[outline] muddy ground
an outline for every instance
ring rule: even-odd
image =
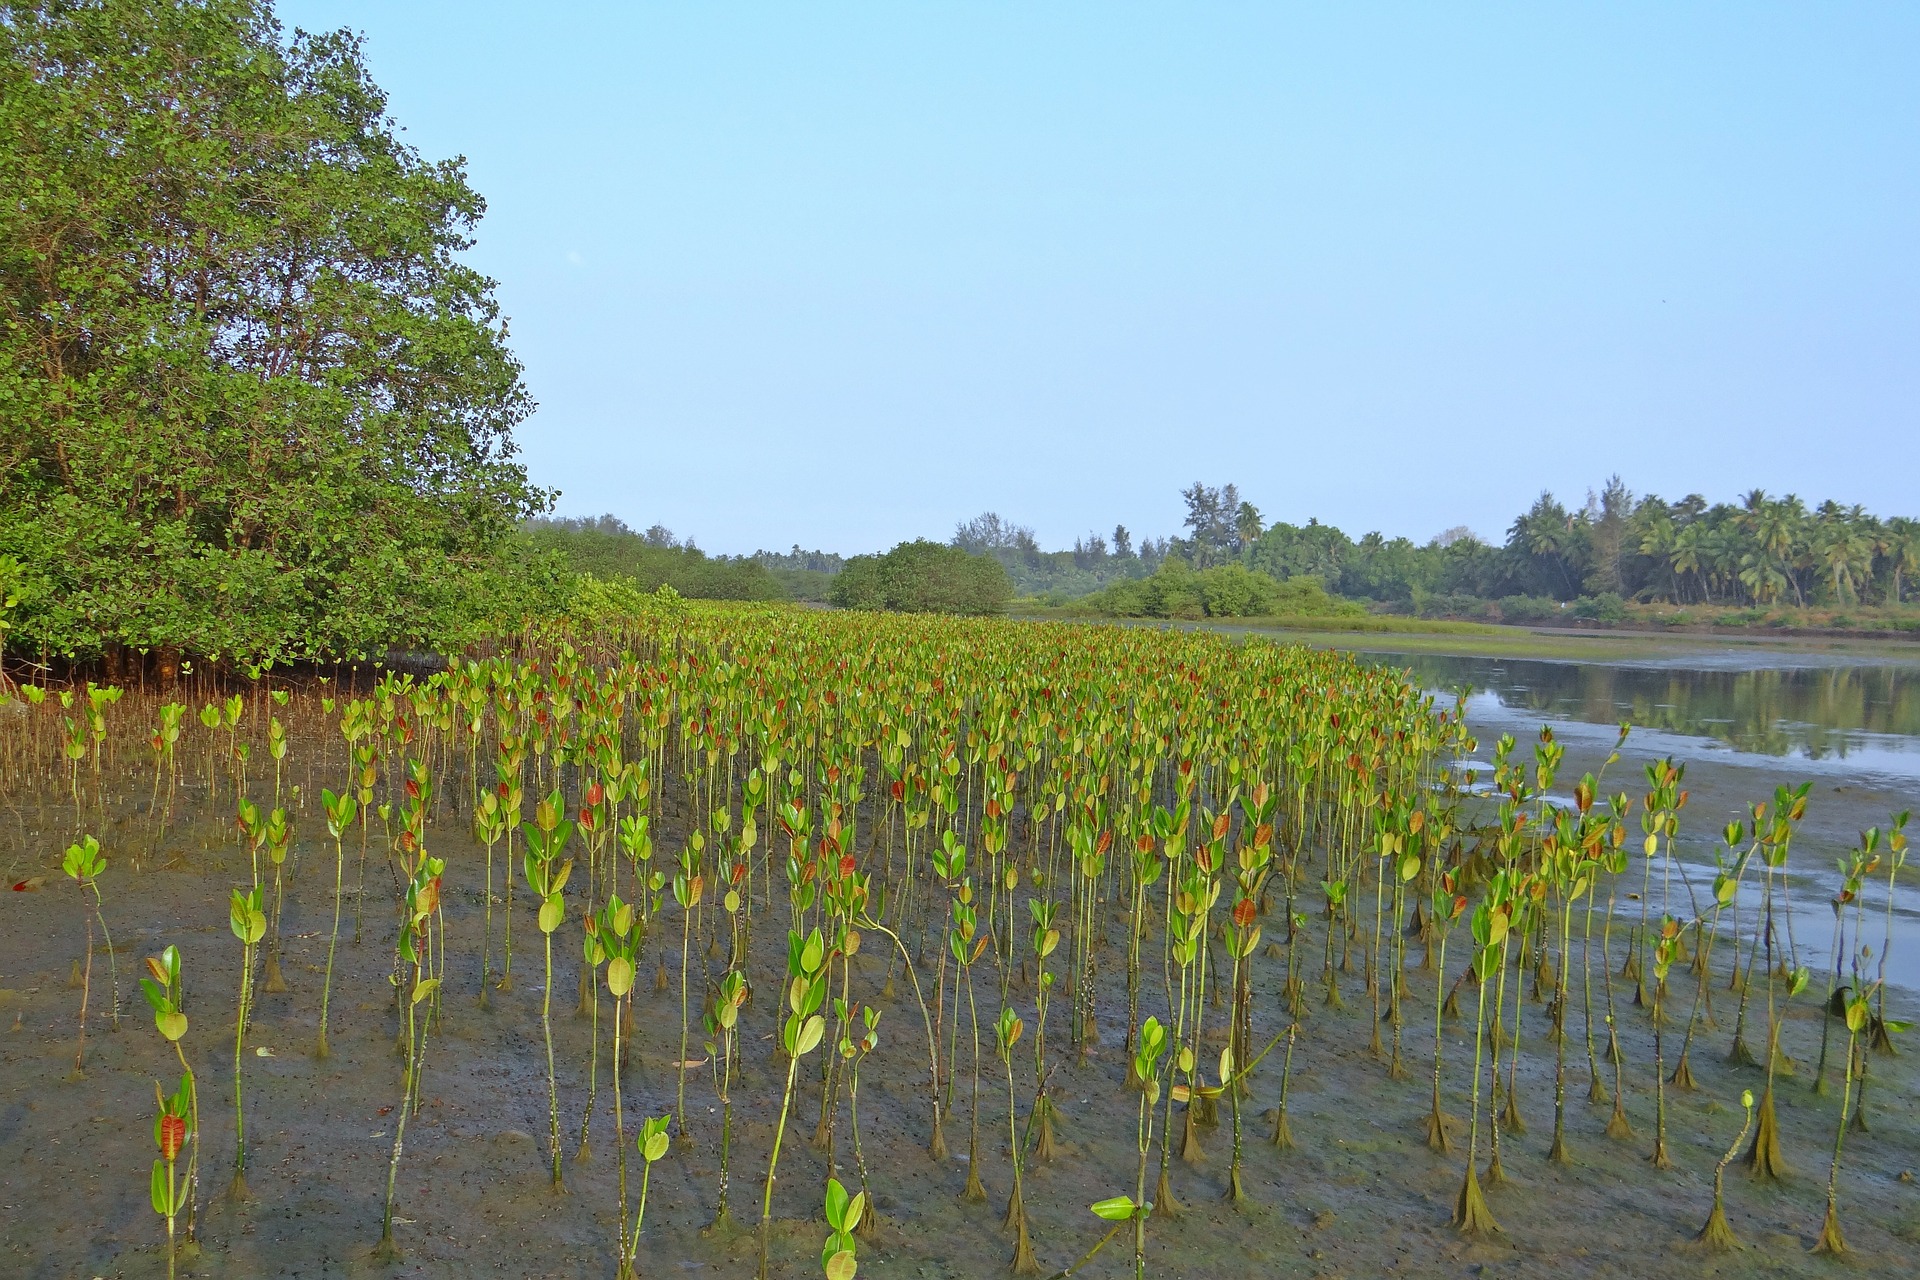
[[[112,864],[102,884],[119,954],[121,1029],[95,1016],[84,1080],[70,1080],[79,994],[67,981],[86,937],[75,891],[57,878],[0,900],[0,1275],[15,1277],[152,1277],[166,1274],[162,1223],[147,1205],[154,1079],[173,1080],[172,1061],[133,985],[138,958],[177,943],[189,977],[187,1052],[202,1074],[205,1252],[180,1272],[196,1276],[612,1277],[616,1171],[605,1061],[589,1164],[571,1159],[584,1101],[589,1022],[573,1015],[580,933],[570,924],[556,949],[555,1019],[568,1195],[549,1191],[538,934],[520,896],[513,989],[478,1007],[479,855],[450,811],[432,839],[449,861],[450,976],[443,1017],[426,1050],[425,1107],[409,1137],[399,1181],[398,1267],[373,1263],[400,1066],[387,978],[394,925],[384,863],[369,861],[361,943],[340,945],[329,1060],[311,1057],[331,907],[332,853],[316,805],[303,812],[285,921],[287,994],[263,996],[244,1051],[251,1200],[223,1198],[232,1154],[232,1016],[241,948],[227,930],[225,892],[248,878],[246,857],[211,819],[196,816],[154,846],[142,784],[94,821]],[[1502,1135],[1508,1183],[1487,1190],[1503,1233],[1489,1241],[1463,1240],[1448,1223],[1465,1156],[1429,1152],[1422,1133],[1430,1079],[1432,975],[1409,970],[1408,1080],[1393,1082],[1368,1050],[1369,1006],[1356,952],[1343,1012],[1311,1000],[1294,1065],[1290,1151],[1267,1144],[1267,1117],[1281,1087],[1278,1055],[1260,1067],[1245,1114],[1246,1203],[1223,1199],[1231,1123],[1203,1132],[1204,1161],[1172,1166],[1183,1216],[1150,1224],[1147,1270],[1157,1276],[1912,1276],[1920,1262],[1919,1041],[1898,1058],[1873,1057],[1865,1134],[1848,1134],[1839,1183],[1849,1260],[1810,1256],[1821,1221],[1838,1101],[1808,1091],[1822,1026],[1812,998],[1793,1006],[1784,1041],[1800,1072],[1779,1082],[1779,1117],[1792,1177],[1778,1186],[1729,1169],[1727,1213],[1745,1251],[1705,1256],[1687,1244],[1708,1213],[1713,1165],[1740,1127],[1739,1091],[1761,1086],[1760,1072],[1726,1065],[1733,996],[1716,990],[1717,1028],[1703,1030],[1691,1058],[1698,1091],[1668,1091],[1672,1172],[1648,1164],[1654,1120],[1648,1019],[1624,1011],[1632,1140],[1604,1136],[1610,1107],[1589,1104],[1577,1000],[1569,1027],[1571,1165],[1549,1165],[1553,1054],[1541,1005],[1527,1006],[1520,1088],[1526,1133]],[[1012,1251],[1000,1222],[1010,1184],[1004,1078],[982,1077],[980,1158],[987,1203],[963,1202],[968,1138],[965,1073],[947,1129],[952,1159],[928,1158],[925,1036],[903,982],[864,1078],[859,1107],[882,1226],[859,1250],[862,1275],[960,1278],[1001,1273]],[[751,1275],[760,1187],[785,1068],[772,1057],[779,927],[764,916],[754,961],[763,996],[748,1009],[734,1143],[733,1236],[703,1235],[715,1204],[719,1118],[705,1068],[688,1079],[691,1146],[656,1165],[641,1255],[642,1275]],[[1088,1203],[1132,1190],[1135,1096],[1124,1090],[1122,957],[1106,953],[1101,1052],[1055,1075],[1065,1148],[1052,1164],[1033,1164],[1026,1187],[1036,1251],[1048,1273],[1069,1265],[1101,1234]],[[819,1276],[825,1158],[808,1143],[818,1105],[817,1059],[809,1059],[782,1155],[771,1250],[775,1276]],[[677,935],[664,953],[675,980],[665,995],[642,982],[637,1013],[643,1039],[627,1079],[627,1120],[672,1109],[679,1030]],[[15,796],[0,832],[7,885],[51,871],[72,830],[71,808]],[[1464,1115],[1471,1028],[1447,1023],[1447,1110]],[[1260,959],[1255,1032],[1261,1041],[1283,1026],[1277,960]],[[1117,1240],[1083,1274],[1126,1275],[1131,1253]],[[857,963],[871,1000],[884,978],[885,954],[869,947]],[[95,956],[95,1015],[105,1010],[108,955]],[[1016,984],[1013,997],[1032,1026],[1032,988]],[[998,1010],[991,983],[982,982],[982,1023]],[[843,1126],[840,1175],[855,1178]],[[1030,1100],[1030,1067],[1021,1067],[1020,1108]]]

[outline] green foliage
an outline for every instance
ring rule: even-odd
[[[154,5],[131,0],[11,0],[0,28],[0,336],[0,553],[19,560],[8,640],[13,647],[88,657],[111,645],[268,659],[461,643],[495,616],[521,616],[558,592],[553,568],[510,542],[515,523],[547,504],[515,458],[511,430],[531,409],[489,280],[458,260],[484,208],[458,161],[430,162],[402,143],[350,32],[284,35],[267,4],[246,0]]]
[[[1282,582],[1234,561],[1197,571],[1177,559],[1167,559],[1151,577],[1115,584],[1080,601],[1080,609],[1109,616],[1196,619],[1207,617],[1252,617],[1337,618],[1366,616],[1364,606],[1330,596],[1315,577],[1299,577]]]
[[[920,540],[901,543],[884,555],[852,557],[833,582],[829,600],[839,607],[859,610],[982,615],[1003,613],[1013,596],[1013,586],[1001,564],[990,556],[974,554],[958,547]]]
[[[609,514],[596,519],[537,519],[529,522],[524,535],[531,548],[559,556],[570,570],[609,580],[628,579],[647,592],[666,585],[685,598],[768,601],[790,599],[788,589],[765,567],[752,558],[709,557],[690,543],[682,543],[658,526],[642,535]]]

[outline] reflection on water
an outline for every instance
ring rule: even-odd
[[[1891,811],[1920,808],[1920,663],[1875,662],[1829,654],[1709,650],[1668,659],[1609,663],[1392,653],[1360,654],[1361,659],[1408,671],[1415,684],[1436,691],[1473,687],[1465,713],[1480,749],[1460,766],[1477,772],[1475,792],[1487,794],[1495,741],[1503,733],[1518,739],[1517,758],[1528,761],[1541,723],[1550,722],[1568,757],[1552,801],[1568,805],[1567,789],[1583,770],[1597,768],[1614,744],[1620,721],[1635,726],[1621,760],[1602,790],[1640,796],[1644,763],[1663,756],[1694,766],[1686,780],[1695,800],[1675,848],[1682,892],[1676,914],[1691,915],[1710,878],[1721,826],[1779,787],[1815,782],[1807,821],[1795,843],[1791,896],[1780,904],[1800,960],[1824,974],[1833,923],[1829,902],[1839,883],[1832,865],[1869,825],[1885,825]],[[1905,880],[1894,892],[1889,981],[1920,993],[1920,890]],[[1884,910],[1886,885],[1882,878],[1867,894],[1874,915]],[[1742,891],[1743,910],[1751,911],[1758,884],[1755,878]],[[1879,946],[1878,924],[1864,940]]]
[[[1793,664],[1735,669],[1722,665],[1610,664],[1471,656],[1383,654],[1360,656],[1408,670],[1417,685],[1438,691],[1468,686],[1496,697],[1505,708],[1527,715],[1608,725],[1627,721],[1640,728],[1715,739],[1739,751],[1819,759],[1891,752],[1916,757],[1910,768],[1920,768],[1920,665],[1821,661],[1802,655]]]

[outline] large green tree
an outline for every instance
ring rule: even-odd
[[[547,505],[516,459],[511,430],[532,409],[489,281],[460,260],[485,203],[467,184],[462,160],[429,161],[401,142],[351,33],[284,34],[267,3],[231,0],[0,0],[0,507],[0,549],[25,565],[11,647],[84,656],[133,648],[259,658],[354,654],[398,644],[454,644],[489,614],[519,608],[545,579],[512,539],[517,522]]]

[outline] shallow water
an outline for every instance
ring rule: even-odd
[[[1467,689],[1466,714],[1481,749],[1467,765],[1489,775],[1498,737],[1513,734],[1520,758],[1528,757],[1542,725],[1550,725],[1567,752],[1557,789],[1566,794],[1583,772],[1601,768],[1624,723],[1633,726],[1620,760],[1603,777],[1604,792],[1644,793],[1644,765],[1663,756],[1685,765],[1690,804],[1682,816],[1675,915],[1692,915],[1686,884],[1704,898],[1725,823],[1748,816],[1751,803],[1771,800],[1777,787],[1812,783],[1806,821],[1793,847],[1789,893],[1794,952],[1821,985],[1832,962],[1834,866],[1871,826],[1886,829],[1894,812],[1920,809],[1920,656],[1910,660],[1741,646],[1692,650],[1605,661],[1374,652],[1361,657],[1406,671],[1417,684],[1447,698]],[[1876,974],[1884,948],[1888,982],[1920,993],[1920,884],[1913,858],[1893,890],[1892,947],[1886,948],[1888,883],[1883,871],[1867,889],[1864,936],[1843,945],[1848,958],[1862,941],[1873,949],[1863,967]],[[1741,908],[1750,911],[1758,898],[1757,874],[1749,873]]]

